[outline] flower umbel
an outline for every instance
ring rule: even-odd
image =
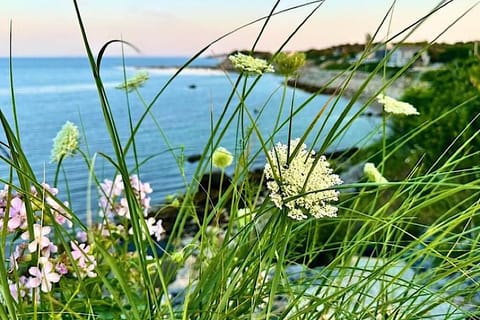
[[[240,72],[248,74],[260,75],[266,72],[274,72],[273,66],[266,61],[262,59],[240,53],[236,53],[235,55],[229,55],[229,59],[232,63],[234,68]]]
[[[410,104],[405,102],[399,101],[391,97],[387,96],[383,94],[381,94],[377,96],[377,101],[381,104],[383,104],[385,112],[394,114],[413,115],[419,115],[419,113],[416,109],[415,107]]]
[[[53,148],[51,154],[51,162],[58,162],[65,157],[72,156],[74,155],[78,147],[79,143],[79,131],[77,127],[71,121],[67,121],[63,126],[56,136],[53,140]]]
[[[290,76],[296,73],[306,62],[306,57],[305,53],[299,52],[294,52],[290,53],[280,52],[274,57],[274,62],[277,68],[278,73],[286,76]]]
[[[373,163],[366,163],[364,166],[364,173],[366,177],[367,177],[369,181],[377,183],[388,183],[388,180],[384,177],[382,175],[378,170]]]
[[[224,169],[232,164],[233,158],[232,154],[226,149],[222,147],[218,147],[214,152],[212,156],[212,165],[216,167],[223,170]]]
[[[149,79],[149,75],[147,72],[143,71],[142,72],[138,72],[136,75],[129,79],[127,81],[116,86],[117,89],[123,89],[129,92],[143,86],[145,82]]]
[[[301,145],[296,155],[292,158],[292,154],[288,154],[288,146],[278,143],[269,153],[269,157],[270,161],[265,165],[264,173],[268,180],[267,187],[270,191],[270,198],[277,207],[281,209],[285,208],[288,212],[288,216],[293,219],[302,220],[311,216],[315,218],[330,217],[336,216],[337,208],[329,204],[329,202],[338,200],[338,191],[329,189],[343,182],[338,175],[332,174],[333,170],[329,166],[329,164],[324,156],[320,156],[316,163],[315,154],[313,151],[307,151],[305,144]],[[296,149],[301,139],[295,139],[290,142],[290,148],[291,152]]]

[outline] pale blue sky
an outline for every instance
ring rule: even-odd
[[[274,0],[246,0],[240,1],[212,0],[78,0],[93,49],[98,50],[107,40],[121,38],[135,44],[146,55],[192,55],[212,40],[236,27],[267,14],[275,2]],[[85,54],[82,43],[72,1],[66,0],[2,0],[0,4],[0,56],[8,56],[9,21],[13,20],[13,50],[15,56],[77,56]],[[327,0],[311,19],[293,39],[287,49],[296,50],[325,47],[350,42],[363,42],[367,32],[373,33],[392,1],[388,0]],[[314,6],[309,6],[274,18],[257,48],[265,50],[275,50]],[[471,0],[455,0],[411,35],[410,41],[431,40],[450,23],[477,1]],[[394,12],[390,33],[395,33],[430,11],[439,2],[435,0],[398,0]],[[478,6],[439,40],[446,42],[480,40],[480,6]],[[207,54],[217,54],[251,47],[262,24],[256,24],[225,39],[211,48]],[[303,0],[282,0],[279,7],[283,8],[307,2]],[[116,47],[108,53],[117,55],[121,52]],[[388,33],[386,26],[380,35],[384,36]]]

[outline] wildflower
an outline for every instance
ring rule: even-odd
[[[67,267],[64,263],[60,262],[58,262],[55,267],[55,269],[60,275],[64,275],[68,273],[68,271]]]
[[[79,131],[77,127],[71,121],[67,121],[63,126],[56,136],[53,140],[53,148],[51,154],[51,162],[59,162],[65,157],[74,155],[78,147],[79,143]]]
[[[90,246],[83,243],[79,244],[75,241],[71,241],[70,243],[72,248],[72,252],[71,252],[73,259],[78,261],[79,266],[83,268],[86,267],[89,262],[88,259],[91,256],[86,254],[90,252]]]
[[[28,271],[33,277],[29,278],[28,283],[29,288],[36,288],[41,286],[41,292],[50,292],[52,288],[52,283],[56,283],[60,281],[61,276],[55,272],[53,265],[51,262],[44,258],[40,258],[39,261],[42,267],[41,269],[38,267],[30,267]]]
[[[150,235],[155,237],[157,241],[160,241],[165,231],[162,225],[162,220],[160,219],[157,221],[155,218],[151,217],[146,220],[147,229]],[[133,230],[131,227],[129,230],[129,234],[133,234]]]
[[[27,243],[20,243],[19,245],[15,246],[15,247],[14,251],[10,254],[9,261],[9,267],[8,272],[11,273],[19,268],[19,265],[21,262],[30,260],[31,258],[32,257],[27,254],[25,254],[25,251],[27,247]]]
[[[226,149],[222,147],[218,147],[213,153],[212,158],[212,165],[216,167],[223,170],[224,169],[232,164],[233,158],[232,154]]]
[[[145,217],[148,215],[148,210],[150,207],[150,202],[151,198],[147,196],[149,194],[153,192],[153,190],[150,185],[149,183],[142,183],[138,177],[137,175],[132,175],[130,178],[130,185],[131,185],[135,195],[140,200],[140,204],[143,209],[143,213]]]
[[[235,55],[229,55],[229,59],[232,63],[234,68],[240,72],[248,74],[260,75],[266,72],[274,72],[274,67],[266,61],[262,59],[240,53],[236,53]]]
[[[265,165],[264,174],[268,180],[267,187],[270,191],[270,198],[277,208],[288,210],[287,214],[290,218],[298,220],[306,219],[309,215],[315,218],[320,218],[326,216],[336,216],[337,208],[327,203],[338,200],[338,191],[332,190],[326,190],[342,183],[338,175],[332,174],[333,170],[329,166],[329,164],[323,156],[316,160],[314,151],[307,152],[305,144],[301,145],[296,155],[292,158],[292,154],[287,154],[288,146],[279,143],[268,153],[270,161]],[[290,141],[290,150],[295,150],[300,142],[300,139]]]
[[[87,238],[88,236],[87,232],[86,232],[82,230],[81,230],[76,233],[76,239],[80,242],[82,243],[87,242]]]
[[[122,197],[116,207],[116,212],[117,216],[121,217],[125,217],[128,219],[130,219],[130,213],[128,205],[128,202],[126,198]]]
[[[45,203],[48,207],[51,210],[55,220],[59,225],[67,224],[67,226],[71,228],[73,224],[72,223],[70,214],[63,208],[69,206],[68,201],[63,202],[63,207],[56,199],[52,198],[58,194],[58,189],[50,186],[46,183],[42,183],[41,195],[38,193],[37,188],[32,186],[31,190],[31,194],[33,195],[32,203],[35,210],[45,210]]]
[[[100,190],[101,195],[99,203],[100,209],[100,214],[111,217],[118,216],[130,219],[130,215],[127,198],[123,197],[125,188],[124,183],[120,175],[117,175],[113,181],[106,179],[105,178],[104,183],[100,184]],[[151,198],[147,195],[154,192],[149,183],[142,183],[136,174],[130,177],[130,184],[136,197],[140,202],[140,206],[142,207],[144,216],[146,216],[150,207]]]
[[[18,228],[25,229],[27,226],[27,220],[25,204],[21,198],[17,197],[11,198],[10,205],[9,213],[8,230],[13,231]]]
[[[103,183],[100,184],[99,190],[101,195],[99,201],[99,206],[101,210],[101,215],[109,216],[114,214],[115,208],[115,203],[119,196],[120,197],[124,190],[123,180],[120,175],[117,175],[114,180],[105,179]]]
[[[94,271],[97,264],[96,260],[94,256],[89,254],[92,248],[84,243],[79,244],[74,240],[70,242],[72,250],[71,254],[73,259],[77,261],[80,272],[81,278],[86,276],[92,278],[98,276]]]
[[[306,55],[301,52],[287,53],[281,52],[275,56],[274,61],[275,64],[279,73],[286,76],[290,76],[296,73],[298,69],[305,65],[306,61]]]
[[[42,226],[38,224],[34,224],[33,227],[34,234],[33,235],[33,240],[29,243],[28,248],[31,253],[36,252],[38,246],[41,250],[45,248],[49,248],[51,244],[50,239],[46,236],[51,232],[51,228],[48,226],[42,227]],[[21,238],[24,240],[29,240],[30,238],[29,231],[22,233]]]
[[[379,94],[381,95],[377,96],[377,100],[379,103],[384,105],[384,108],[385,112],[394,114],[413,115],[418,115],[419,113],[416,109],[415,107],[410,104],[405,102],[399,101],[391,97],[387,96],[383,94]]]
[[[123,83],[116,86],[117,89],[123,89],[129,92],[130,92],[138,88],[143,86],[145,82],[149,79],[149,75],[146,71],[143,71],[139,72],[131,78],[127,80]]]
[[[158,242],[159,241],[160,241],[163,236],[165,232],[165,230],[162,225],[162,221],[160,218],[157,222],[154,217],[153,219],[152,217],[147,220],[147,224],[150,235],[154,236]]]
[[[388,181],[378,170],[373,163],[366,163],[364,166],[364,173],[368,179],[369,181],[377,183],[387,183]]]
[[[18,303],[19,299],[24,297],[27,293],[28,290],[27,285],[27,281],[28,281],[27,277],[23,276],[19,276],[18,283],[15,283],[10,280],[8,280],[10,293],[14,300]]]

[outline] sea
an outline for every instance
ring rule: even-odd
[[[111,140],[105,125],[104,118],[89,63],[85,57],[43,58],[13,58],[13,87],[21,144],[38,181],[52,184],[57,164],[51,162],[52,140],[66,121],[71,121],[80,128],[81,136],[80,148],[89,159],[94,161],[94,170],[99,182],[115,177],[115,168],[107,159],[114,156]],[[139,172],[141,180],[150,183],[153,190],[151,195],[153,204],[161,204],[166,196],[182,194],[195,171],[197,163],[187,161],[188,158],[202,153],[211,134],[211,130],[224,110],[238,74],[216,69],[219,60],[212,58],[199,58],[173,80],[156,101],[135,137],[135,151],[140,167]],[[131,131],[131,123],[135,124],[145,111],[145,104],[149,104],[188,57],[107,57],[102,61],[101,74],[121,141],[125,144]],[[59,198],[69,201],[70,205],[77,215],[83,216],[89,204],[95,206],[98,193],[94,185],[89,182],[89,172],[85,159],[78,155],[64,160],[58,184]],[[259,81],[244,103],[253,116],[258,117],[257,128],[267,139],[271,134],[282,96],[282,77],[274,74],[266,74]],[[363,145],[366,137],[378,128],[380,120],[374,117],[359,117],[353,121],[349,129],[330,146],[328,151],[341,150]],[[292,121],[291,138],[300,137],[323,107],[327,106],[320,119],[320,124],[331,109],[333,98],[318,94]],[[14,127],[8,58],[0,58],[0,109],[9,121],[10,126]],[[140,88],[141,98],[135,91],[126,96],[125,91],[115,88],[123,81],[125,72],[128,78],[139,71],[147,71],[151,78]],[[288,87],[282,119],[287,119],[291,104],[295,110],[312,95]],[[219,145],[233,152],[238,138],[237,124],[233,121]],[[320,146],[328,131],[341,113],[348,100],[340,98],[316,145]],[[0,160],[0,180],[8,181],[10,167],[4,160]],[[286,127],[275,136],[275,142],[287,143],[288,131]],[[229,116],[238,102],[238,95],[234,95],[233,101],[225,113]],[[251,167],[260,168],[264,165],[264,157],[259,156]],[[306,143],[312,143],[321,126],[316,126]],[[258,139],[252,138],[250,148],[258,150]],[[135,167],[132,148],[128,160],[131,168]],[[4,127],[0,131],[0,142],[6,143]],[[1,146],[0,151],[3,157],[8,157],[7,147]],[[361,105],[356,105],[346,121]]]

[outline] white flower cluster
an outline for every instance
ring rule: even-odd
[[[239,71],[243,73],[249,74],[260,75],[266,72],[275,72],[273,66],[266,61],[262,59],[240,53],[229,56],[229,59],[232,63],[234,68]]]
[[[377,100],[379,103],[384,105],[384,108],[385,112],[394,114],[413,115],[419,115],[419,112],[417,111],[415,107],[410,104],[405,102],[399,101],[391,97],[384,95],[385,94],[381,94],[377,96]]]
[[[149,78],[149,74],[145,71],[140,71],[142,72],[139,72],[131,78],[127,80],[127,81],[116,86],[117,89],[123,89],[129,92],[130,92],[143,86],[145,83]]]
[[[329,166],[329,164],[324,156],[321,156],[315,164],[315,152],[307,152],[306,145],[302,144],[298,152],[293,159],[288,159],[288,146],[278,143],[269,153],[269,157],[270,161],[265,166],[264,173],[268,181],[266,186],[270,191],[270,198],[277,207],[281,209],[284,208],[288,210],[288,216],[293,219],[302,220],[311,216],[315,218],[330,217],[336,216],[337,208],[327,203],[333,201],[338,201],[338,191],[330,189],[333,187],[342,183],[338,175],[332,174],[333,170]],[[290,142],[290,153],[294,152],[301,139],[295,139]]]

